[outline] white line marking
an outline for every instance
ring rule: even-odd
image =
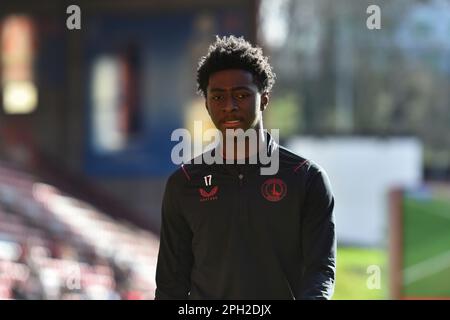
[[[441,271],[445,269],[450,266],[450,251],[446,251],[445,253],[423,261],[416,264],[405,269],[404,270],[404,280],[405,284],[410,284],[433,274]]]
[[[430,213],[437,216],[450,220],[450,214],[446,213],[447,212],[435,211],[429,211],[429,213]]]

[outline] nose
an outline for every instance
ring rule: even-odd
[[[233,111],[238,110],[238,105],[236,99],[234,99],[232,95],[228,96],[227,95],[225,103],[223,105],[223,111],[225,112],[229,112]]]

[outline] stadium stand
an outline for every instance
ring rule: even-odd
[[[0,299],[153,299],[155,287],[154,278],[158,246],[158,237],[125,221],[113,218],[88,203],[63,192],[56,187],[43,182],[35,176],[0,163]]]

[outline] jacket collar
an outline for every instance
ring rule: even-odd
[[[227,163],[225,158],[224,159],[219,152],[218,159],[219,157],[221,162],[213,164],[224,168],[228,171],[234,173],[232,174],[251,171],[264,167],[269,166],[269,164],[262,164],[258,153],[253,157],[245,158],[245,163],[239,163],[235,160],[231,163]],[[274,152],[278,151],[279,147],[278,143],[267,130],[264,130],[265,142],[264,144],[260,144],[260,151],[263,155],[265,153],[267,157],[271,157]],[[208,156],[214,158],[219,150],[220,145],[218,143],[216,146],[206,151],[203,155],[208,154]]]

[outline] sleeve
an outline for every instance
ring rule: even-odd
[[[314,175],[310,184],[307,188],[302,223],[302,239],[303,265],[302,276],[300,288],[299,299],[331,299],[334,291],[336,264],[336,245],[334,209],[334,198],[331,189],[329,180],[326,174],[323,170],[319,170]]]
[[[179,207],[174,190],[174,181],[169,179],[166,186],[163,198],[161,223],[160,242],[156,272],[156,283],[155,300],[172,299],[188,299],[191,283],[190,279],[192,267],[193,257],[191,244],[192,242],[192,232]]]

